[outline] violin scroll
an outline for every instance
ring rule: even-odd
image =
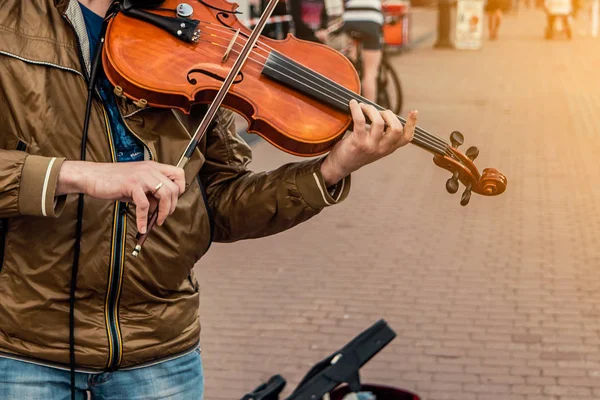
[[[465,206],[470,202],[472,192],[486,196],[494,196],[502,194],[506,190],[507,184],[507,178],[495,168],[485,168],[481,174],[473,162],[479,156],[479,151],[477,147],[470,147],[464,154],[458,151],[458,147],[464,143],[464,136],[459,132],[455,130],[450,137],[452,145],[449,149],[449,154],[434,156],[434,163],[440,167],[449,171],[454,175],[446,182],[446,190],[452,194],[457,193],[460,181],[466,188],[461,197],[460,205]]]
[[[501,173],[497,169],[491,168],[487,168],[483,170],[482,175],[480,179],[480,184],[483,189],[484,194],[489,196],[493,196],[498,195],[502,193],[506,190],[507,182],[507,178]]]

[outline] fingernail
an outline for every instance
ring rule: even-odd
[[[146,227],[142,227],[140,230],[141,235],[142,234],[146,234]]]

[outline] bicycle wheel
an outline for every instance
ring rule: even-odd
[[[377,87],[378,85],[378,104],[383,107],[389,109],[399,116],[403,105],[403,95],[400,80],[397,74],[385,56],[384,56],[382,60],[379,73]]]

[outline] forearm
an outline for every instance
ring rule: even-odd
[[[326,207],[336,204],[344,200],[350,190],[350,178],[347,173],[325,159],[321,158],[285,165],[273,171],[261,173],[250,172],[247,167],[252,158],[251,149],[236,133],[233,115],[227,111],[219,115],[217,127],[207,137],[203,151],[205,162],[200,172],[200,177],[207,194],[209,206],[212,210],[215,224],[214,241],[227,242],[270,235],[283,231],[309,219]]]
[[[320,170],[323,160],[312,160],[308,162],[287,164],[274,171],[260,173],[244,172],[208,186],[209,205],[213,211],[215,226],[215,241],[226,242],[267,236],[287,230],[311,218],[324,208],[342,201],[348,194],[350,187],[350,178],[344,180],[335,191],[329,192]]]
[[[351,174],[351,172],[337,166],[331,157],[326,157],[322,164],[321,163],[320,172],[329,191],[330,189]]]

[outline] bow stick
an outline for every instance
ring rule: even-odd
[[[243,48],[212,103],[191,139],[176,166],[183,169],[190,160],[195,149],[204,136],[222,103],[235,80],[244,65],[261,34],[267,22],[275,8],[279,0],[270,0],[268,5]],[[145,234],[138,233],[136,237],[137,243],[132,253],[133,257],[137,257],[141,251],[142,247],[158,217],[158,207],[152,214],[149,220],[147,231]]]

